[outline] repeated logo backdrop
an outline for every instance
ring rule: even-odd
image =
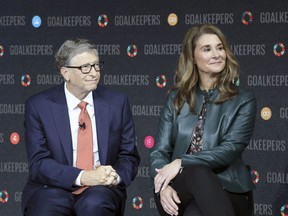
[[[284,216],[288,215],[288,159],[287,155],[288,129],[288,65],[288,2],[284,0],[267,1],[229,0],[184,0],[180,1],[166,0],[146,1],[118,0],[81,1],[29,0],[24,1],[10,0],[0,0],[0,176],[0,215],[7,216],[21,215],[20,208],[22,191],[28,172],[24,140],[23,115],[25,111],[24,102],[27,97],[62,82],[62,78],[56,71],[54,64],[54,54],[62,43],[67,39],[79,37],[90,39],[96,44],[105,66],[101,75],[101,83],[112,88],[128,94],[136,128],[138,149],[142,158],[136,179],[129,188],[126,209],[126,216],[143,215],[158,215],[153,197],[148,164],[149,150],[154,144],[155,131],[166,93],[173,84],[173,77],[181,49],[181,43],[185,33],[191,26],[206,23],[217,24],[223,30],[230,42],[231,49],[237,57],[241,66],[240,86],[254,92],[257,98],[258,106],[255,132],[244,154],[245,161],[251,166],[253,181],[256,186],[254,193],[254,212],[256,216],[263,215]]]

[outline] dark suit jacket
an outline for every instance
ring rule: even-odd
[[[150,158],[150,168],[152,179],[156,176],[155,168],[161,168],[177,158],[181,158],[183,167],[197,164],[209,166],[217,175],[224,188],[232,192],[241,193],[249,191],[254,188],[250,169],[245,164],[242,159],[242,154],[249,142],[255,125],[256,107],[256,100],[252,93],[246,91],[240,90],[236,97],[221,104],[214,103],[219,95],[219,88],[208,92],[210,101],[207,106],[207,111],[204,130],[202,138],[203,144],[203,150],[199,152],[190,155],[186,153],[190,145],[194,128],[198,119],[198,115],[192,114],[187,103],[184,104],[179,114],[177,116],[173,103],[177,93],[176,89],[168,95],[166,103],[162,110],[154,147],[151,151]],[[204,92],[198,89],[197,94],[196,113],[200,113],[204,97]]]
[[[23,210],[32,195],[38,188],[49,186],[62,188],[71,191],[78,189],[73,184],[81,170],[77,168],[73,167],[72,144],[68,111],[64,90],[64,85],[62,84],[46,91],[37,94],[31,97],[26,101],[25,108],[25,138],[29,167],[29,175],[27,183],[23,191],[22,203]],[[97,128],[98,144],[100,161],[102,165],[110,165],[114,168],[121,178],[121,182],[116,189],[118,192],[123,194],[123,198],[127,197],[125,189],[131,182],[135,178],[140,160],[135,144],[135,134],[133,122],[127,97],[122,94],[114,92],[102,86],[98,85],[97,89],[93,92],[93,96]]]

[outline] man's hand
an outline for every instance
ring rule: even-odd
[[[99,166],[95,168],[97,169],[92,170],[84,171],[81,177],[81,185],[91,186],[98,185],[102,185],[113,186],[117,185],[117,179],[118,175],[114,169],[110,166]]]

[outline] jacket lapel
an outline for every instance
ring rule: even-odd
[[[97,131],[98,148],[100,161],[101,164],[104,165],[107,163],[108,142],[109,128],[109,113],[108,104],[104,99],[103,95],[102,95],[100,86],[98,86],[96,90],[96,91],[93,92],[93,97],[94,103],[95,115]]]
[[[179,132],[180,130],[179,136],[181,133],[181,146],[185,149],[187,150],[189,146],[192,139],[193,132],[193,128],[194,128],[197,122],[197,115],[194,115],[190,112],[189,107],[187,103],[184,103],[183,107],[182,107],[180,115],[178,116],[179,128]]]
[[[57,129],[59,138],[60,138],[61,144],[65,153],[69,165],[73,165],[73,161],[72,142],[70,124],[69,120],[68,109],[65,96],[64,90],[64,86],[60,84],[59,88],[56,88],[55,94],[51,97],[53,97],[53,102],[50,106],[52,115],[54,120],[56,129]]]

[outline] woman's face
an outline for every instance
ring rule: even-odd
[[[198,69],[200,76],[205,74],[210,76],[222,72],[225,66],[226,62],[226,52],[223,47],[223,45],[219,38],[216,34],[203,34],[196,42],[196,46],[194,52],[194,59]]]

